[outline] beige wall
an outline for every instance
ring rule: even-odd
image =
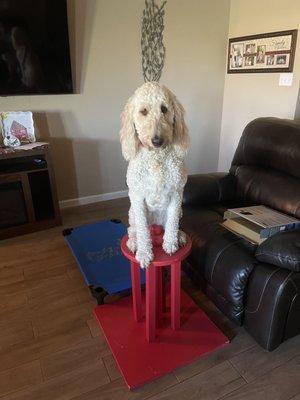
[[[297,101],[295,113],[295,121],[299,122],[300,124],[300,87],[299,89]]]
[[[227,74],[225,79],[224,100],[220,143],[219,170],[228,170],[234,152],[243,129],[248,122],[257,117],[264,116],[273,116],[287,118],[294,118],[299,87],[300,73],[300,39],[299,36],[294,67],[294,78],[292,87],[282,87],[278,86],[279,77],[278,73]],[[229,37],[234,37],[259,33],[295,29],[300,29],[300,0],[253,0],[249,1],[243,0],[231,0]]]
[[[120,111],[127,98],[142,81],[140,58],[140,26],[144,0],[68,0],[73,68],[78,94],[55,96],[30,96],[0,98],[0,110],[31,110],[35,112],[36,125],[39,129],[41,138],[50,140],[52,144],[60,199],[68,199],[125,190],[125,175],[126,163],[122,160],[118,136]],[[187,120],[190,130],[192,145],[187,162],[190,173],[217,169],[224,77],[224,64],[229,15],[229,0],[187,0],[168,0],[165,21],[165,43],[167,50],[166,64],[161,82],[165,83],[175,92],[186,108]]]

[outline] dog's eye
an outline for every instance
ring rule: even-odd
[[[161,112],[164,114],[166,114],[168,111],[167,107],[163,105],[161,107]]]
[[[148,110],[145,108],[141,110],[140,109],[140,113],[145,116],[148,114]]]

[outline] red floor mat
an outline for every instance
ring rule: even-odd
[[[170,327],[169,313],[166,314],[162,325],[157,331],[156,341],[150,344],[146,341],[145,332],[145,322],[136,323],[133,318],[131,296],[112,303],[99,306],[95,308],[94,313],[102,329],[122,374],[129,388],[133,389],[159,377],[179,367],[187,364],[229,342],[228,338],[213,324],[207,316],[193,301],[186,293],[182,291],[181,298],[181,329],[174,332]]]

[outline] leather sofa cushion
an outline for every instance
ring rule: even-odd
[[[217,203],[227,201],[231,201],[234,199],[235,189],[235,179],[233,175],[226,173],[214,173],[210,174],[197,174],[188,176],[188,179],[184,189],[183,204],[186,206],[196,206],[200,207],[204,205]]]
[[[271,264],[294,271],[300,272],[300,230],[293,231],[288,231],[277,234],[269,238],[260,245],[257,249],[255,255],[259,261]]]
[[[256,262],[254,255],[256,247],[223,228],[220,224],[223,218],[218,207],[213,206],[209,208],[184,207],[183,220],[182,218],[181,227],[192,239],[193,243],[192,252],[188,259],[188,263],[193,267],[193,275],[198,277],[206,282],[204,289],[207,295],[212,298],[220,310],[232,320],[238,324],[242,323],[243,312],[244,308],[244,300],[247,283],[248,278]]]
[[[294,216],[300,218],[300,205],[299,201],[300,197],[300,188],[299,179],[282,173],[278,171],[269,169],[264,169],[260,167],[248,166],[238,166],[235,171],[235,175],[237,180],[237,196],[241,203],[253,205],[254,204],[262,204]]]
[[[181,221],[180,228],[190,236],[192,240],[192,251],[187,261],[197,270],[197,274],[204,276],[204,263],[208,246],[211,241],[219,231],[223,229],[220,225],[224,217],[217,211],[207,208],[183,207],[183,217]]]
[[[215,238],[208,249],[205,267],[205,279],[209,284],[216,291],[228,302],[232,305],[231,314],[226,313],[226,310],[222,310],[230,318],[237,322],[242,316],[244,308],[244,301],[249,275],[257,262],[254,256],[255,246],[228,231],[224,231],[223,234]]]
[[[236,151],[232,162],[232,166],[246,165],[251,166],[258,166],[268,171],[268,169],[281,171],[285,175],[289,175],[299,179],[300,177],[300,124],[290,120],[266,117],[267,118],[258,118],[249,123],[245,128]]]
[[[234,156],[230,171],[237,179],[237,196],[236,200],[251,205],[258,204],[262,204],[300,218],[300,186],[299,182],[300,174],[300,124],[290,120],[285,120],[277,118],[258,118],[248,124],[245,128]]]

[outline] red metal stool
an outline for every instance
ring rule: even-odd
[[[161,226],[153,225],[150,228],[153,247],[154,259],[146,271],[146,337],[149,342],[153,341],[155,337],[156,324],[161,323],[164,310],[165,296],[163,273],[163,267],[171,266],[171,323],[172,329],[177,330],[180,326],[180,302],[181,280],[181,261],[185,259],[189,254],[191,250],[192,243],[189,237],[186,245],[178,250],[175,254],[171,255],[166,254],[162,248],[163,234],[163,229]],[[125,257],[130,260],[131,266],[132,292],[134,319],[139,323],[142,318],[142,301],[140,279],[140,267],[133,253],[127,248],[126,243],[129,235],[125,235],[121,241],[121,249]]]

